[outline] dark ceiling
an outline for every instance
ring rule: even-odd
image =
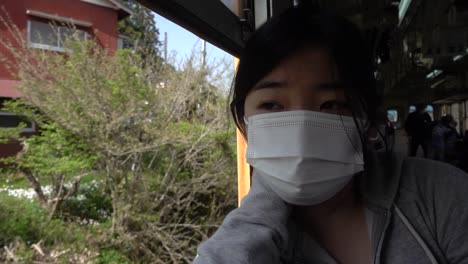
[[[467,61],[468,19],[468,0],[403,0],[399,1],[383,0],[302,0],[314,4],[319,8],[336,12],[348,17],[362,28],[373,48],[380,88],[390,105],[406,105],[420,102],[429,103],[459,94],[467,93]],[[201,1],[187,0],[136,0],[144,5],[234,55],[238,54],[249,35],[255,29],[255,25],[301,0],[206,0]],[[435,77],[427,78],[430,73],[435,71]],[[258,11],[265,8],[265,12]]]

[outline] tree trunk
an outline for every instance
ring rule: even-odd
[[[64,192],[65,187],[64,186],[65,176],[63,175],[62,174],[59,185],[55,187],[57,188],[58,186],[58,191],[53,190],[55,194],[49,201],[49,206],[48,210],[49,214],[47,222],[48,223],[51,221],[56,212],[57,208],[59,208],[61,203],[63,202]]]
[[[127,232],[127,224],[126,226],[128,215],[129,217],[129,207],[125,202],[123,198],[118,194],[114,193],[113,195],[112,193],[112,205],[113,209],[112,218],[112,228],[111,232],[114,234],[123,234]]]
[[[35,192],[37,196],[41,207],[45,209],[48,209],[48,200],[46,196],[44,194],[41,185],[34,176],[31,172],[32,171],[22,169],[22,171],[26,177],[30,185],[33,189]]]

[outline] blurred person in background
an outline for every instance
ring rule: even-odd
[[[404,128],[409,138],[409,156],[416,156],[419,146],[423,149],[424,157],[427,158],[428,156],[428,149],[431,136],[431,125],[432,121],[430,115],[425,111],[426,105],[424,104],[417,104],[415,112],[409,114],[406,120]]]
[[[433,159],[450,163],[456,166],[459,162],[460,151],[458,145],[460,138],[458,133],[456,129],[457,123],[454,119],[452,115],[444,115],[440,121],[436,121],[434,127],[433,125],[431,140],[431,145],[432,155]]]

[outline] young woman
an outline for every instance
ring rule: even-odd
[[[249,40],[241,56],[233,92],[232,111],[237,125],[248,140],[247,160],[252,167],[252,187],[239,208],[230,213],[213,237],[200,245],[195,264],[244,263],[468,263],[468,176],[458,169],[434,161],[410,158],[400,159],[389,150],[376,152],[369,135],[381,121],[377,120],[378,100],[371,57],[359,31],[344,18],[310,12],[305,8],[300,6],[290,9],[263,25]]]

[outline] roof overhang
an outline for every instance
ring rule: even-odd
[[[107,0],[116,6],[118,11],[119,11],[119,20],[122,19],[126,18],[128,16],[134,15],[132,9],[128,7],[120,1],[118,0]]]
[[[287,8],[301,2],[317,2],[325,10],[334,10],[341,14],[350,17],[361,15],[366,10],[354,0],[253,0],[205,0],[201,1],[189,0],[135,0],[168,19],[233,55],[238,56],[250,34],[263,23],[272,17],[282,12]],[[376,4],[371,7],[382,13],[379,8],[386,6],[383,4]],[[414,4],[409,6],[408,13],[413,10]],[[382,24],[380,20],[372,24]],[[372,0],[366,2],[377,2]],[[414,3],[420,0],[413,0]]]
[[[456,103],[467,100],[468,98],[468,93],[462,93],[456,95],[441,99],[433,102],[432,104],[449,104]]]
[[[140,3],[164,17],[188,30],[218,47],[235,56],[239,55],[244,43],[244,39],[241,20],[228,6],[227,1],[213,0],[204,0],[202,5],[201,1],[188,0],[136,0]]]
[[[120,1],[118,0],[81,0],[82,2],[86,2],[92,4],[105,7],[114,9],[114,10],[118,11],[118,19],[120,20],[132,15],[133,15],[133,11],[127,6]]]

